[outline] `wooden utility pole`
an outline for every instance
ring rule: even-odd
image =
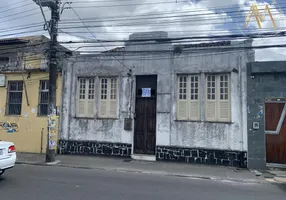
[[[38,4],[42,11],[42,7],[49,7],[51,11],[51,20],[47,23],[44,14],[43,16],[45,20],[45,26],[49,32],[50,36],[49,60],[49,102],[48,123],[47,147],[46,152],[46,162],[54,162],[56,153],[56,133],[57,129],[56,110],[56,91],[57,69],[57,38],[58,32],[59,10],[60,4],[59,0],[33,0]]]

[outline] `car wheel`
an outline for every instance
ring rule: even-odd
[[[5,170],[1,170],[0,173],[0,177],[5,171]]]

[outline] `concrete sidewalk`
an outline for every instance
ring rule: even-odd
[[[270,182],[284,184],[286,184],[286,168],[278,168],[268,167],[268,169],[264,171],[261,172],[265,179],[266,180]]]
[[[255,176],[255,174],[246,169],[239,169],[228,167],[223,167],[200,165],[178,163],[164,162],[150,162],[133,160],[128,158],[127,159],[119,158],[96,157],[80,156],[72,156],[58,155],[56,158],[57,162],[53,163],[45,163],[45,154],[35,154],[17,153],[17,163],[19,164],[42,165],[67,167],[80,168],[103,170],[108,170],[126,172],[141,173],[162,175],[167,176],[173,176],[194,178],[236,182],[247,183],[267,183],[264,178]]]

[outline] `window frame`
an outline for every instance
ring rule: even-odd
[[[77,84],[76,103],[76,116],[82,118],[94,118],[95,113],[95,109],[96,89],[96,81],[95,77],[78,77],[77,80]],[[84,80],[84,84],[82,85],[81,84],[81,80]],[[82,88],[84,93],[82,93],[81,94]],[[83,96],[85,98],[80,98]],[[81,86],[84,86],[83,89]],[[89,97],[94,96],[91,98]]]
[[[39,91],[38,106],[38,113],[37,111],[38,116],[47,116],[49,113],[49,100],[48,101],[48,103],[43,103],[41,102],[42,98],[42,94],[43,92],[47,93],[47,95],[48,99],[49,99],[49,84],[49,80],[40,80],[39,85]],[[42,108],[41,110],[41,105],[47,105],[47,114],[42,114],[41,112]],[[45,82],[46,87],[47,85],[47,90],[46,88],[44,92],[42,88],[42,83],[44,83]]]
[[[22,80],[10,80],[12,81],[8,81],[7,88],[6,106],[6,110],[5,114],[7,115],[14,116],[21,116],[22,112],[23,97],[24,81]],[[12,90],[14,94],[15,93],[21,93],[21,98],[20,103],[10,103],[10,95],[11,91],[10,86],[11,83],[18,83],[16,82],[21,83],[21,85],[22,89],[20,90]],[[18,113],[10,113],[10,109],[9,108],[11,104],[15,104],[20,105],[20,112]],[[16,86],[19,87],[19,85]]]
[[[217,73],[213,74],[209,73],[210,74],[205,74],[205,103],[206,101],[205,110],[205,120],[211,122],[224,122],[226,123],[231,122],[232,117],[231,116],[231,74],[229,73]],[[215,77],[214,82],[215,83],[215,87],[211,86],[210,88],[209,86],[209,82],[208,77]],[[227,77],[227,81],[223,81],[222,87],[221,84],[221,77]],[[214,110],[214,115],[210,116],[208,113],[209,110]],[[214,93],[210,90],[214,88],[215,92]],[[226,115],[227,113],[227,117],[222,117],[222,115]],[[224,95],[222,100],[221,98],[223,94]],[[227,101],[225,98],[227,94]],[[209,99],[209,98],[211,94],[211,99]],[[210,94],[209,91],[211,91],[212,92]],[[226,86],[226,82],[227,84],[227,89]],[[221,93],[222,91],[223,88],[223,93]],[[215,99],[212,98],[215,97]],[[213,104],[215,105],[210,105]],[[227,106],[227,111],[226,109]]]
[[[98,98],[98,118],[101,119],[117,119],[118,117],[118,112],[119,88],[119,77],[115,76],[100,76],[99,78],[99,82],[98,89],[99,87]],[[104,88],[104,92],[105,91],[103,94],[102,81],[104,79],[106,79],[107,80],[105,84],[106,84],[106,88]],[[111,81],[115,79],[115,87],[113,88],[111,88],[114,83],[112,85]],[[113,112],[112,114],[111,107],[113,107]],[[106,98],[102,99],[102,98],[104,94],[104,97]],[[115,91],[115,93],[112,93],[112,91]]]
[[[199,74],[177,74],[177,88],[176,101],[177,111],[176,119],[179,121],[201,121],[201,75]],[[181,78],[182,78],[186,77],[185,81],[181,81],[180,77]],[[186,83],[186,86],[181,86],[181,82],[182,84]],[[185,90],[183,93],[181,91]],[[186,113],[181,113],[184,112]]]

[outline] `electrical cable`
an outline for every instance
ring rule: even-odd
[[[88,27],[87,28],[85,24],[82,20],[82,22],[86,28],[94,38],[95,39],[97,40],[95,35],[92,33]],[[114,56],[113,56],[121,65],[129,70],[132,70],[126,66]],[[69,4],[71,8],[78,18],[81,20],[80,16],[78,14],[70,4]],[[99,42],[103,48],[104,47],[107,51],[106,47],[105,47]]]
[[[15,3],[11,2],[13,3],[9,2],[9,5],[3,6],[2,5],[0,9],[7,8],[7,7],[11,7],[13,5],[23,3],[25,2],[26,4],[27,0],[25,0],[18,2],[13,2]],[[33,4],[35,3],[30,3]]]
[[[130,40],[100,40],[100,42],[137,42],[156,41],[160,42],[171,41],[175,41],[191,39],[216,39],[239,38],[263,38],[267,36],[270,37],[285,36],[286,32],[286,31],[275,32],[271,31],[273,32],[265,32],[261,34],[256,34],[258,33],[252,34],[230,34],[226,35],[206,36],[201,36],[185,37],[181,37],[157,38],[140,39]],[[62,44],[69,43],[94,43],[90,41],[83,41],[81,42],[61,42]]]
[[[176,15],[175,16],[176,12],[169,12],[169,14],[168,15],[172,14],[172,16],[160,16],[154,17],[153,15],[165,15],[162,13],[158,12],[152,15],[153,14],[150,13],[138,15],[127,15],[123,16],[121,15],[103,18],[85,18],[81,19],[84,21],[99,22],[118,21],[126,20],[130,21],[133,20],[152,19],[171,18],[172,18],[173,21],[173,18],[184,17],[189,17],[208,16],[212,16],[212,18],[208,20],[211,20],[215,18],[213,16],[217,17],[217,19],[224,19],[227,17],[229,17],[229,15],[225,15],[224,18],[215,15],[220,15],[217,13],[212,13],[214,12],[208,13],[198,13],[198,11],[194,11],[197,13],[195,14],[190,14],[191,11],[183,11],[179,12],[185,14],[183,15]],[[77,20],[71,19],[67,20],[61,20],[61,24],[74,23],[81,23]],[[241,11],[243,12],[235,11],[230,11],[232,12],[228,12],[220,13],[221,14],[232,14],[239,13],[246,14],[250,11]],[[272,16],[274,16],[274,14],[280,15],[282,13],[276,12],[272,12]],[[234,17],[230,17],[233,18],[237,18],[240,16],[236,16]],[[127,19],[122,19],[122,18],[126,18]],[[142,17],[145,16],[145,18]]]
[[[2,23],[9,22],[14,20],[21,19],[35,15],[41,14],[41,12],[36,12],[34,13],[29,14],[19,17],[13,18],[3,21],[1,19],[0,24]]]

